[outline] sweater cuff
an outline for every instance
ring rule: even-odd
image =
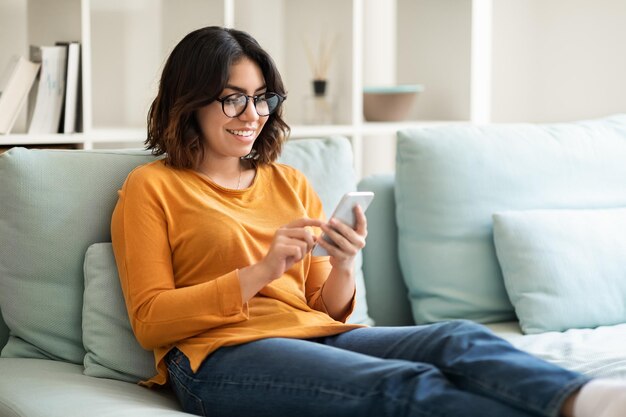
[[[247,304],[245,307],[242,301],[241,290],[239,278],[238,269],[217,279],[216,282],[218,289],[221,313],[225,316],[230,316],[242,313],[247,314]]]

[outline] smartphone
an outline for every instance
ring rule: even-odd
[[[344,195],[339,202],[330,218],[334,218],[354,228],[356,225],[356,219],[354,213],[354,207],[358,204],[364,213],[374,197],[374,192],[364,191],[361,192],[349,192]],[[327,256],[329,255],[325,249],[316,243],[312,251],[312,256]],[[332,243],[332,240],[323,232],[320,238]]]

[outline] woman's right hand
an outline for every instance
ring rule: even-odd
[[[281,227],[276,231],[269,249],[264,258],[258,263],[239,270],[240,283],[242,294],[242,301],[245,303],[270,282],[280,277],[296,263],[302,260],[313,247],[317,238],[306,228],[311,227],[320,227],[324,223],[318,219],[301,218]]]

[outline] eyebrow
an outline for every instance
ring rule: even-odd
[[[247,92],[246,90],[240,87],[235,86],[227,84],[225,87],[225,89],[230,89],[246,94]],[[256,93],[263,90],[267,89],[266,85],[264,85],[253,91]]]

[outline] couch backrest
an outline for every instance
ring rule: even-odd
[[[14,148],[0,156],[0,266],[0,307],[5,321],[12,333],[2,352],[2,356],[45,358],[52,358],[81,364],[84,356],[81,326],[83,287],[83,262],[86,249],[92,243],[110,240],[109,219],[117,198],[117,192],[129,171],[139,164],[152,160],[153,156],[141,151],[99,151],[33,150]]]
[[[154,159],[144,151],[85,151],[31,150],[16,147],[0,156],[0,272],[0,308],[11,335],[2,351],[3,356],[20,357],[51,358],[81,364],[85,355],[82,338],[81,320],[83,307],[83,266],[86,249],[93,243],[110,241],[110,217],[117,199],[117,192],[127,175],[136,166]],[[350,143],[344,138],[315,140],[295,140],[287,143],[280,160],[302,170],[319,193],[327,211],[331,210],[343,193],[356,188]],[[353,321],[369,322],[361,275],[359,271],[360,289],[357,301],[358,310],[353,314]],[[6,337],[6,327],[0,325],[0,344]]]
[[[486,322],[503,321],[516,319],[497,257],[493,236],[493,216],[497,213],[511,210],[522,211],[537,209],[600,209],[626,206],[626,115],[616,115],[602,119],[567,123],[543,124],[499,124],[483,126],[453,125],[400,131],[398,135],[395,194],[399,239],[398,254],[411,299],[415,322],[420,323],[460,318]]]
[[[363,265],[363,272],[365,281],[368,311],[377,325],[390,326],[410,325],[414,323],[411,311],[407,288],[403,280],[397,255],[398,251],[398,232],[395,213],[396,208],[395,197],[395,177],[392,173],[365,177],[358,185],[359,190],[373,191],[376,196],[367,211],[368,227],[367,243],[363,251],[364,258]]]

